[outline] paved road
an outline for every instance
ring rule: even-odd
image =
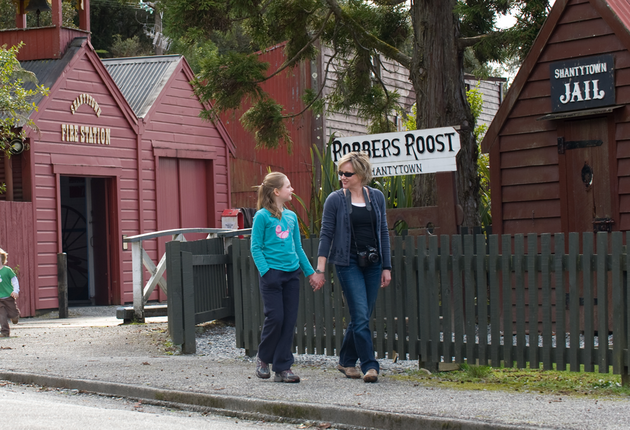
[[[5,420],[11,430],[64,429],[119,430],[138,430],[142,429],[161,430],[170,430],[181,428],[188,430],[210,430],[257,429],[270,430],[295,429],[297,425],[246,420],[158,406],[154,406],[120,397],[107,397],[80,393],[76,390],[45,389],[16,384],[0,382],[0,402]]]
[[[359,426],[393,430],[403,430],[457,428],[468,430],[547,429],[580,430],[630,430],[630,398],[602,398],[549,395],[532,392],[471,391],[439,388],[401,379],[384,371],[378,384],[366,384],[359,380],[348,380],[330,365],[295,365],[296,370],[302,378],[301,384],[282,384],[257,379],[253,374],[253,362],[239,358],[226,358],[219,355],[169,355],[164,346],[168,339],[164,320],[138,325],[122,325],[113,317],[72,315],[77,309],[71,309],[71,318],[60,320],[50,315],[40,318],[25,318],[12,328],[12,337],[0,340],[0,380],[85,391],[138,399],[156,399],[211,407],[244,414],[243,419],[264,419],[271,416],[293,418],[297,420],[342,423],[336,425]],[[28,410],[30,405],[19,403]]]

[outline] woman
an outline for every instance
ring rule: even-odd
[[[372,178],[370,161],[366,153],[352,152],[343,156],[338,163],[338,172],[342,185],[342,189],[332,193],[326,199],[323,211],[316,273],[312,276],[312,283],[318,287],[324,283],[324,273],[327,261],[334,264],[344,293],[351,318],[345,333],[339,357],[338,370],[350,378],[357,379],[361,377],[355,363],[360,359],[364,382],[378,382],[379,364],[375,358],[371,331],[369,324],[376,300],[379,288],[387,287],[391,280],[391,262],[390,245],[385,210],[385,199],[382,192],[366,185]]]

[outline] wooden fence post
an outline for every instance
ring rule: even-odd
[[[142,241],[131,242],[132,248],[132,276],[133,296],[134,318],[135,322],[145,323],[144,314],[143,282],[142,251]]]
[[[59,318],[68,318],[68,288],[67,265],[67,253],[57,253],[57,267],[58,289]]]
[[[182,297],[181,255],[181,242],[177,241],[166,242],[166,263],[167,283],[169,287],[169,291],[167,297],[168,325],[168,332],[174,345],[181,345],[184,341],[184,331]]]
[[[187,354],[194,354],[196,351],[195,328],[195,297],[193,279],[192,253],[181,251],[182,268],[181,272],[182,284],[182,303],[183,315],[184,337],[182,347],[182,353]]]

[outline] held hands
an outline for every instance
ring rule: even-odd
[[[309,282],[313,289],[313,291],[316,291],[322,288],[325,282],[325,275],[322,273],[313,273],[313,274],[309,276]]]
[[[12,292],[11,295],[11,297],[15,299],[16,300],[18,299],[19,295],[18,293],[14,292]]]
[[[386,269],[382,271],[381,280],[381,288],[385,288],[386,287],[390,284],[391,280],[391,270]]]

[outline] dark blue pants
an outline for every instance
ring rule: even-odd
[[[369,369],[374,369],[379,372],[379,363],[375,358],[370,321],[375,305],[381,282],[382,266],[379,262],[364,268],[358,267],[356,256],[351,256],[348,266],[335,266],[346,300],[350,315],[350,322],[347,326],[339,355],[339,364],[344,367],[355,367],[357,360],[360,360],[362,373],[366,373]]]
[[[293,342],[295,326],[297,318],[299,301],[299,290],[300,286],[299,277],[301,273],[300,269],[293,272],[286,272],[270,268],[260,280],[259,286],[264,308],[265,318],[261,335],[261,341],[258,348],[258,356],[264,362],[272,365],[273,371],[278,372],[290,369],[294,361],[293,352]]]

